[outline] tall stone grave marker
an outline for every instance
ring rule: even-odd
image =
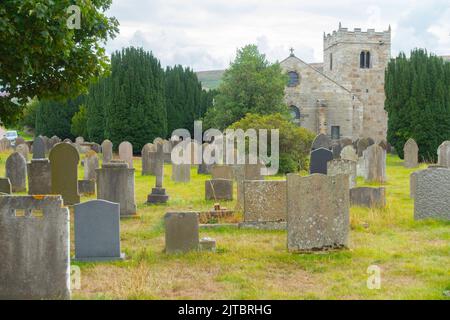
[[[40,158],[41,159],[32,159],[30,163],[27,164],[28,178],[28,195],[47,195],[52,193],[51,186],[51,166],[49,160]]]
[[[450,141],[445,141],[439,146],[438,151],[438,164],[445,167],[450,168]]]
[[[44,137],[38,137],[34,139],[33,148],[33,155],[32,159],[44,159],[46,158],[45,154],[46,150],[46,144],[43,138]]]
[[[367,148],[364,152],[363,159],[364,157],[364,167],[366,171],[366,180],[370,182],[375,182],[382,183],[386,182],[386,151],[382,149],[379,145],[374,144]]]
[[[156,182],[155,186],[152,190],[151,194],[148,195],[147,203],[154,204],[163,203],[167,203],[169,197],[166,193],[166,191],[163,187],[164,171],[164,157],[163,146],[160,142],[157,146],[157,149],[155,161],[155,168]]]
[[[20,153],[24,157],[27,162],[28,160],[29,152],[29,148],[27,144],[26,143],[22,143],[24,144],[17,145],[16,150],[16,152]]]
[[[107,139],[106,140],[105,139],[101,145],[101,147],[103,158],[103,164],[105,163],[109,163],[112,159],[113,161],[113,145],[111,141]]]
[[[92,150],[91,150],[86,153],[84,163],[84,180],[96,180],[96,171],[99,167],[99,162],[98,157],[96,152]]]
[[[318,173],[326,175],[327,173],[327,162],[333,160],[333,153],[329,150],[324,148],[320,148],[311,152],[310,167],[310,174],[313,174]]]
[[[290,174],[287,178],[287,219],[288,241],[288,250],[292,252],[297,252],[321,250],[342,248],[348,246],[349,222],[349,180],[345,175],[327,176],[316,174],[306,177],[302,177],[295,174]]]
[[[404,167],[409,168],[414,168],[418,167],[419,164],[418,159],[418,155],[419,149],[417,144],[414,139],[410,139],[405,143],[404,148]]]
[[[78,193],[78,172],[79,154],[76,148],[70,144],[66,143],[60,143],[55,145],[51,151],[49,156],[51,169],[51,193],[53,194],[62,195],[63,199],[65,205],[73,205],[80,202],[80,197]]]
[[[123,141],[119,146],[119,158],[123,161],[127,163],[129,168],[132,169],[133,167],[133,147],[131,143],[127,141]]]
[[[12,192],[21,192],[26,191],[27,164],[25,159],[22,154],[18,153],[19,152],[15,152],[9,156],[6,161],[6,177],[9,178],[12,188]]]
[[[150,152],[155,151],[156,151],[153,144],[149,143],[147,143],[142,149],[141,153],[142,167],[142,175],[152,175],[151,166]]]
[[[190,176],[191,170],[191,165],[189,164],[172,164],[172,181],[177,182],[183,183],[187,183],[190,182],[191,174]]]

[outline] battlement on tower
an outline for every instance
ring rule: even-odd
[[[343,28],[340,23],[338,30],[333,31],[331,34],[324,34],[324,48],[326,49],[338,43],[362,43],[360,42],[369,43],[383,43],[390,44],[391,40],[391,27],[386,31],[377,32],[375,29],[369,29],[366,31],[362,31],[361,28],[355,28],[352,32],[347,28]]]

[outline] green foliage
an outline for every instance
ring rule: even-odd
[[[389,115],[388,128],[388,141],[396,148],[400,157],[404,158],[403,147],[408,138],[415,139],[420,149],[419,154],[421,160],[435,162],[437,157],[437,148],[444,141],[450,139],[450,63],[445,63],[441,58],[428,54],[425,50],[417,49],[412,51],[409,60],[402,52],[397,58],[390,61],[386,74],[386,99],[385,108]]]
[[[184,68],[179,65],[172,68],[168,67],[165,73],[165,96],[167,111],[167,116],[168,134],[172,133],[174,130],[182,128],[187,129],[193,133],[194,121],[200,119],[205,113],[208,107],[212,106],[212,102],[214,91],[208,91],[202,90],[201,84],[198,79],[196,74],[189,68]]]
[[[249,129],[254,129],[258,131],[261,129],[268,129],[268,138],[270,138],[270,130],[275,129],[279,130],[279,139],[280,168],[279,173],[291,173],[307,169],[309,165],[308,160],[310,149],[315,136],[316,135],[304,128],[299,127],[282,114],[261,115],[255,114],[247,114],[244,118],[230,126],[230,129],[241,129],[245,131]],[[268,144],[268,148],[270,151],[270,141]]]
[[[44,135],[48,137],[51,137],[55,135],[62,139],[68,138],[72,140],[75,136],[71,133],[71,121],[74,115],[78,112],[80,105],[84,103],[85,97],[80,95],[77,99],[70,99],[65,102],[47,100],[41,101],[38,104],[36,114],[36,124],[35,126],[36,136],[40,135]]]
[[[250,45],[238,50],[236,58],[225,72],[222,83],[219,88],[219,92],[215,99],[214,107],[210,108],[206,114],[204,120],[206,127],[211,128],[223,129],[242,118],[248,113],[263,114],[282,113],[286,113],[287,109],[284,103],[284,91],[287,81],[287,76],[283,73],[279,63],[272,64],[266,59],[265,55],[260,53],[256,45]]]
[[[112,54],[112,72],[107,81],[107,101],[104,105],[104,112],[105,126],[104,135],[117,147],[121,142],[126,140],[133,144],[134,152],[139,152],[145,144],[152,141],[157,137],[165,137],[167,133],[167,115],[165,101],[165,92],[164,71],[161,67],[160,63],[152,54],[141,49],[131,47]]]
[[[25,127],[26,127],[33,130],[35,129],[36,121],[37,109],[39,104],[38,100],[35,99],[33,100],[27,104],[23,111],[22,117],[20,122],[20,126],[24,128]]]
[[[84,105],[80,105],[79,110],[72,118],[71,125],[71,133],[76,137],[80,136],[83,137],[88,137],[87,128],[87,113],[86,108]]]
[[[0,11],[0,88],[9,93],[7,97],[0,95],[1,122],[14,121],[29,98],[37,97],[41,100],[50,99],[59,99],[76,96],[85,90],[92,78],[96,78],[102,75],[108,67],[108,58],[102,45],[109,38],[113,38],[118,31],[118,23],[116,19],[108,17],[103,13],[111,6],[112,0],[80,1],[66,0],[10,0],[1,2]],[[75,4],[81,9],[81,25],[79,29],[68,28],[67,23],[73,13],[68,11],[68,7]],[[14,99],[20,105],[16,106],[4,101]]]
[[[90,85],[86,103],[86,110],[87,116],[86,127],[87,135],[83,136],[93,142],[101,143],[108,137],[105,137],[105,106],[109,104],[110,92],[109,90],[110,82],[108,78],[103,78],[98,81]]]

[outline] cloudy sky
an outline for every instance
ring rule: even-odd
[[[392,41],[392,52],[394,56],[400,51],[409,52],[412,48],[423,47],[439,55],[450,55],[450,0],[383,0],[379,1],[355,0],[323,1],[319,0],[149,0],[113,0],[113,4],[108,14],[117,18],[120,23],[120,35],[115,39],[108,42],[107,49],[109,53],[124,46],[139,46],[153,52],[161,61],[163,65],[180,64],[191,67],[198,71],[226,68],[235,55],[236,48],[255,42],[271,61],[282,60],[288,56],[290,47],[294,47],[297,56],[308,62],[322,62],[323,46],[323,32],[330,33],[338,27],[339,22],[350,30],[354,28],[374,28],[378,31],[387,30],[391,24],[393,34]]]

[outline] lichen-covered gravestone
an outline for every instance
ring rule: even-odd
[[[417,144],[414,139],[410,139],[405,143],[404,148],[404,167],[409,168],[414,168],[418,167],[419,164],[418,159],[418,155],[419,149]]]
[[[127,141],[123,142],[119,145],[119,158],[126,163],[127,163],[129,168],[132,169],[133,167],[133,147],[131,143]]]
[[[286,181],[244,181],[244,222],[275,222],[286,221],[287,200],[286,189]]]
[[[232,166],[228,165],[217,165],[217,164],[212,166],[211,170],[211,174],[213,179],[220,179],[233,180],[234,178],[234,171]]]
[[[19,152],[15,152],[9,156],[6,161],[6,177],[9,178],[12,188],[12,192],[22,192],[26,191],[27,164],[25,159],[22,154],[18,153]]]
[[[74,223],[75,243],[75,259],[79,261],[106,261],[121,260],[125,256],[121,253],[120,240],[120,204],[102,200],[94,200],[84,203],[75,205]]]
[[[176,253],[186,253],[186,252],[198,250],[199,242],[199,227],[198,212],[169,212],[164,216],[165,228],[165,252],[169,254]]]
[[[385,188],[376,188],[360,187],[358,188],[354,188],[350,190],[350,201],[352,206],[357,206],[371,208],[378,207],[378,208],[386,206],[386,192]]]
[[[364,167],[366,171],[366,181],[371,182],[375,182],[382,183],[386,182],[386,151],[382,149],[379,145],[374,144],[367,148],[364,152],[363,159],[364,157]]]
[[[214,200],[216,201],[221,200],[229,201],[233,200],[233,180],[219,179],[209,180],[205,181],[205,200]]]
[[[70,270],[69,247],[70,243],[69,230],[69,210],[63,206],[61,196],[34,197],[30,196],[1,196],[0,201],[0,299],[46,300],[59,299],[70,299]]]
[[[104,140],[102,144],[101,143],[101,147],[103,158],[103,164],[105,163],[109,163],[112,159],[113,161],[113,145],[111,141],[109,140]]]
[[[154,145],[150,143],[148,143],[142,148],[141,152],[142,168],[142,175],[152,175],[151,166],[150,152],[155,151],[156,151]]]
[[[120,204],[120,211],[121,217],[134,216],[137,210],[135,199],[135,169],[130,169],[126,163],[122,161],[113,161],[103,164],[102,168],[96,170],[97,174],[97,198],[100,200],[104,200]]]
[[[357,162],[359,158],[356,152],[356,151],[352,145],[348,145],[344,147],[341,152],[341,159],[344,160],[348,160],[355,161]]]
[[[349,184],[350,188],[354,188],[356,186],[357,170],[357,163],[354,161],[340,159],[342,160],[333,160],[328,162],[327,171],[328,176],[333,176],[341,174],[346,175],[349,177]]]
[[[415,211],[415,220],[432,219],[450,220],[450,169],[439,167],[430,167],[428,169],[416,172],[415,178],[416,180],[416,187],[414,199]]]
[[[292,252],[297,252],[321,250],[342,248],[348,246],[349,222],[349,184],[348,179],[345,175],[327,176],[319,174],[315,174],[307,177],[302,177],[296,174],[290,174],[287,178],[287,219],[288,241],[288,250]]]
[[[45,159],[46,145],[46,144],[43,137],[38,137],[34,139],[33,146],[33,155],[32,159]]]
[[[327,163],[332,160],[333,160],[333,153],[329,150],[324,148],[320,148],[311,152],[310,167],[310,174],[317,174],[315,173],[327,175]]]
[[[80,202],[80,196],[78,192],[78,173],[79,153],[75,147],[68,143],[59,143],[53,147],[49,155],[51,170],[51,193],[62,195],[63,199],[65,205],[73,205]]]
[[[39,159],[32,159],[30,163],[27,164],[28,176],[28,195],[42,195],[51,194],[51,168],[50,161],[47,159],[37,158]]]
[[[96,171],[99,167],[99,162],[98,157],[96,152],[92,150],[91,150],[86,153],[84,161],[84,180],[96,180]]]

